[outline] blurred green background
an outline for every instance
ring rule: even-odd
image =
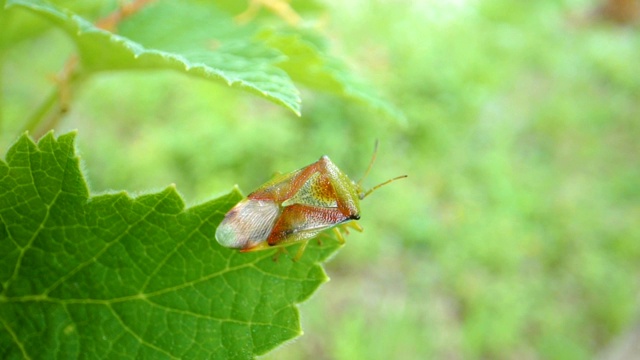
[[[78,146],[93,193],[124,189],[136,193],[175,184],[190,205],[226,192],[236,183],[247,193],[266,181],[274,172],[295,170],[326,154],[353,179],[359,179],[369,162],[375,138],[380,140],[378,159],[364,186],[370,186],[404,173],[410,177],[379,190],[362,203],[362,232],[349,235],[347,244],[325,268],[332,280],[320,288],[314,297],[301,306],[304,336],[266,356],[270,359],[398,359],[437,358],[584,359],[602,354],[610,343],[638,321],[640,278],[640,29],[591,21],[585,15],[595,1],[564,0],[355,1],[331,2],[325,27],[337,52],[350,61],[352,68],[407,114],[404,124],[333,96],[304,92],[302,119],[258,97],[173,73],[141,72],[103,74],[88,81],[57,132],[79,129]],[[0,140],[5,149],[19,132],[10,119],[21,119],[50,86],[48,76],[60,70],[72,46],[62,33],[52,31],[35,43],[25,44],[10,54],[5,76],[19,76],[5,102],[6,125]]]

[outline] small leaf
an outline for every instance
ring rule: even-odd
[[[245,254],[220,247],[213,237],[215,229],[227,210],[241,198],[238,191],[187,209],[173,185],[163,191],[133,198],[124,192],[90,196],[74,150],[74,132],[55,139],[51,132],[36,144],[25,134],[7,153],[6,162],[0,161],[0,357],[8,359],[20,358],[186,358],[230,358],[249,359],[301,334],[296,304],[306,299],[327,278],[319,263],[336,250],[337,244],[331,243],[320,246],[312,242],[300,262],[293,262],[284,256],[277,262],[272,261],[273,251]]]

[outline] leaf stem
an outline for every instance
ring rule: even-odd
[[[22,132],[27,131],[35,138],[39,138],[47,132],[57,126],[63,117],[69,110],[72,94],[72,85],[74,88],[80,77],[77,71],[78,57],[74,55],[68,59],[60,73],[56,78],[57,86],[42,103],[38,109],[34,112],[25,125]],[[123,6],[104,18],[97,21],[96,26],[109,31],[113,32],[121,20],[134,14],[144,7],[147,4],[156,0],[135,0],[131,3]]]
[[[4,71],[6,56],[8,44],[8,40],[7,31],[3,30],[0,34],[0,134],[4,133],[4,90]],[[7,16],[5,8],[4,10],[5,1],[0,0],[0,29],[6,29],[7,25]]]
[[[5,54],[4,45],[3,43],[4,39],[0,39],[0,134],[4,133],[3,128],[4,130],[4,111],[5,107],[3,106],[4,102],[4,76]],[[0,19],[0,24],[2,23],[2,19]]]
[[[49,95],[45,100],[36,110],[31,116],[23,128],[21,132],[27,131],[32,134],[34,134],[39,126],[42,122],[46,115],[49,113],[56,103],[58,98],[58,90],[56,87]]]
[[[114,32],[119,22],[141,10],[147,4],[156,1],[154,0],[135,0],[128,4],[124,4],[115,11],[107,16],[99,20],[95,23],[97,27],[109,31]]]

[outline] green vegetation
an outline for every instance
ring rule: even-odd
[[[368,164],[375,138],[381,142],[377,161],[364,185],[369,187],[396,175],[409,174],[409,178],[385,187],[361,202],[363,233],[349,234],[346,245],[323,267],[333,281],[321,286],[314,296],[299,307],[305,336],[270,353],[267,358],[387,359],[392,358],[529,358],[580,359],[593,357],[637,320],[640,270],[640,120],[640,31],[581,20],[591,2],[575,0],[508,1],[504,0],[451,1],[336,1],[329,9],[301,0],[307,7],[299,14],[321,30],[263,28],[256,25],[247,36],[298,61],[283,62],[270,51],[249,54],[265,61],[259,64],[275,75],[284,90],[270,97],[243,85],[232,91],[220,77],[176,71],[121,71],[103,66],[109,59],[94,55],[95,73],[85,77],[56,128],[56,135],[77,128],[76,144],[92,195],[124,190],[134,194],[159,193],[172,183],[189,206],[206,203],[238,185],[245,193],[265,182],[274,172],[295,170],[326,154],[351,177],[358,180]],[[3,37],[2,108],[0,123],[0,151],[5,151],[20,136],[33,108],[42,103],[53,86],[50,75],[58,73],[79,42],[59,28],[48,29],[49,22],[19,9],[32,33]],[[88,19],[94,20],[113,10],[71,4]],[[367,79],[389,102],[404,112],[404,118],[355,78]],[[180,51],[173,41],[140,37],[138,41]],[[133,15],[124,31],[134,35],[144,23]],[[279,23],[263,9],[254,23]],[[177,70],[162,59],[149,58],[158,69]],[[303,258],[318,256],[324,248],[314,245]],[[296,268],[285,256],[276,265]],[[233,8],[235,2],[219,1],[223,9]],[[348,59],[349,68],[334,59]]]
[[[335,243],[327,243],[321,248],[315,244],[305,258],[295,262],[276,262],[269,252],[243,254],[211,244],[211,236],[227,211],[242,198],[237,192],[187,209],[173,185],[161,192],[132,198],[124,192],[89,197],[74,151],[73,134],[60,136],[57,140],[49,133],[36,145],[24,136],[7,152],[7,163],[0,163],[2,238],[2,292],[0,296],[0,347],[3,358],[99,358],[103,357],[152,358],[251,358],[256,354],[263,354],[285,341],[300,335],[299,316],[295,304],[306,299],[327,277],[318,264],[337,248]]]

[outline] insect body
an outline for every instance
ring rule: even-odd
[[[282,175],[278,175],[249,195],[228,212],[217,229],[215,235],[218,242],[223,246],[240,250],[244,252],[266,249],[299,241],[309,240],[325,230],[360,219],[359,201],[379,187],[404,176],[392,179],[377,186],[366,192],[362,191],[360,184],[352,181],[326,156],[322,156],[318,161],[294,172]],[[368,168],[370,169],[375,158],[375,154]]]

